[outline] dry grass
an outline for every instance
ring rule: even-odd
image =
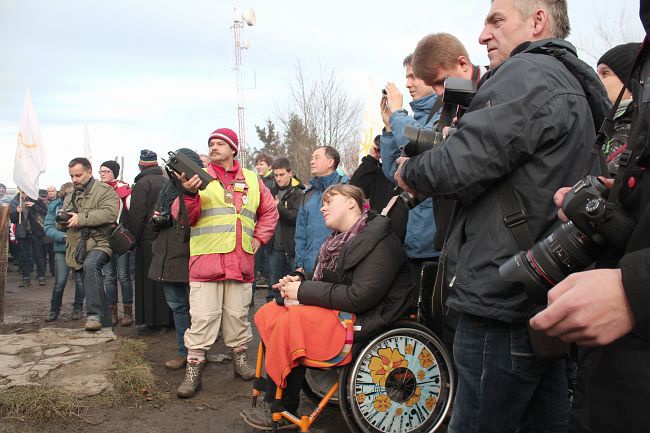
[[[155,385],[155,377],[153,373],[151,365],[145,360],[144,355],[146,349],[146,345],[143,341],[125,338],[120,341],[120,347],[115,356],[114,368],[109,373],[109,380],[114,384],[114,391],[108,395],[110,401],[108,402],[111,406],[118,403],[139,405],[145,401],[150,401],[158,397]]]
[[[0,418],[26,419],[43,421],[63,418],[76,417],[84,420],[89,401],[72,395],[50,386],[42,386],[25,386],[13,387],[0,392]]]
[[[113,368],[108,372],[108,376],[114,387],[113,391],[89,398],[75,396],[50,385],[22,386],[14,387],[0,391],[0,418],[24,420],[39,422],[74,417],[90,422],[86,417],[87,412],[90,407],[103,406],[131,405],[138,406],[150,401],[159,399],[159,395],[156,391],[155,380],[151,367],[145,359],[144,354],[147,345],[140,341],[129,339],[122,339],[115,357]]]

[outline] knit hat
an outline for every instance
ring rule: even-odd
[[[39,197],[47,197],[47,194],[48,196],[47,190],[43,189],[39,189]]]
[[[202,162],[200,157],[197,153],[190,149],[186,148],[179,148],[176,152],[176,153],[185,155],[188,158],[193,162],[197,164],[199,167],[203,167],[203,162]]]
[[[615,47],[606,52],[598,61],[598,65],[603,64],[607,65],[617,76],[623,83],[627,89],[631,91],[631,83],[630,76],[632,72],[632,68],[635,60],[640,49],[641,43],[627,43]]]
[[[153,151],[146,149],[140,151],[140,157],[138,165],[141,168],[156,166],[158,165],[157,158],[157,154]]]
[[[212,139],[218,139],[222,140],[228,144],[235,152],[235,157],[238,153],[239,149],[238,139],[237,135],[233,130],[226,128],[220,128],[211,133],[208,139],[208,145]]]
[[[111,170],[115,179],[117,179],[119,175],[120,169],[121,168],[118,162],[117,162],[113,160],[109,160],[104,162],[103,162],[100,167],[105,167]]]

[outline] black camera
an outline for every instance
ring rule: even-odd
[[[584,270],[603,254],[608,248],[623,252],[636,224],[633,218],[625,213],[618,205],[607,202],[608,191],[604,184],[595,176],[587,176],[575,185],[566,195],[563,202],[562,209],[570,221],[559,226],[547,237],[534,245],[530,250],[520,252],[499,267],[499,272],[504,281],[521,283],[530,299],[537,304],[546,304],[548,291],[567,276],[572,273]]]
[[[411,158],[432,148],[436,145],[444,141],[443,128],[450,126],[459,107],[465,110],[470,104],[477,91],[477,85],[475,81],[453,77],[448,77],[445,81],[445,85],[443,97],[443,107],[440,119],[437,123],[435,128],[421,128],[409,125],[405,127],[404,135],[410,141],[403,147],[403,154]]]
[[[71,217],[70,213],[74,213],[74,210],[70,209],[66,209],[68,210],[60,210],[56,216],[55,218],[55,222],[61,225],[64,230],[68,228],[67,227],[69,221]]]
[[[197,174],[202,182],[199,189],[204,190],[207,186],[214,178],[205,170],[183,154],[170,151],[168,152],[169,158],[167,161],[163,160],[168,168],[169,168],[180,175],[184,173],[186,178],[189,179]]]
[[[161,212],[163,213],[154,214],[151,218],[151,222],[153,226],[154,230],[158,231],[164,228],[171,227],[173,223],[173,220],[171,214],[167,212]]]

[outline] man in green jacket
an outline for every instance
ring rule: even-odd
[[[109,328],[112,324],[103,284],[102,268],[109,261],[112,251],[107,240],[113,223],[117,220],[119,205],[118,195],[109,185],[96,181],[92,175],[92,166],[87,158],[73,158],[68,165],[70,177],[75,188],[74,192],[65,197],[60,216],[68,218],[67,222],[58,223],[60,228],[67,229],[66,263],[77,273],[82,273],[83,283],[86,294],[87,321],[84,328],[89,331],[98,331],[104,326]]]

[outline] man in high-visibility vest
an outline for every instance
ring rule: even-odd
[[[178,388],[177,395],[183,398],[192,397],[201,386],[201,376],[207,352],[215,341],[222,323],[224,343],[232,350],[234,374],[245,380],[251,380],[255,373],[247,364],[247,345],[252,338],[251,325],[247,318],[248,309],[252,298],[252,283],[254,279],[254,254],[260,247],[271,239],[279,217],[274,199],[255,172],[243,168],[235,158],[238,152],[238,139],[235,132],[225,127],[214,131],[208,138],[210,164],[204,169],[216,179],[211,181],[204,190],[199,190],[202,181],[196,175],[188,179],[181,175],[185,191],[183,197],[191,226],[189,270],[191,327],[185,332],[184,341],[188,351],[185,379]],[[178,200],[174,203],[173,214],[178,215],[179,205]]]

